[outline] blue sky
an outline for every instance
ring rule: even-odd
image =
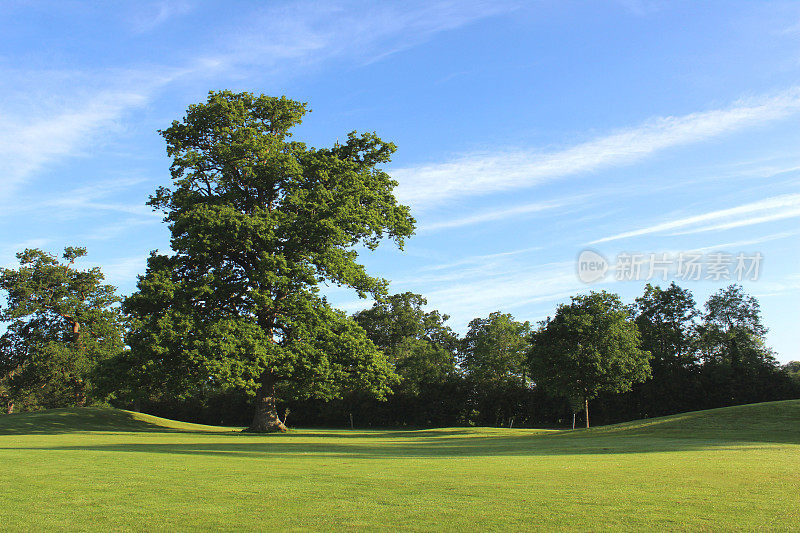
[[[84,265],[100,265],[122,293],[130,293],[151,249],[168,250],[168,228],[145,205],[148,195],[170,178],[163,140],[156,133],[213,89],[245,90],[308,101],[313,111],[294,135],[314,146],[330,145],[351,130],[374,131],[399,146],[389,171],[399,182],[398,197],[411,206],[420,228],[402,253],[388,245],[362,257],[373,273],[392,280],[392,290],[421,292],[433,307],[451,315],[451,325],[462,333],[470,319],[501,309],[525,320],[541,320],[573,293],[601,288],[618,292],[629,302],[641,293],[645,280],[616,280],[613,269],[605,280],[590,286],[577,279],[576,258],[587,247],[614,261],[620,253],[730,252],[763,255],[759,279],[742,282],[761,302],[770,342],[782,362],[798,358],[800,171],[800,5],[795,2],[480,2],[324,3],[145,1],[101,6],[76,2],[11,2],[0,6],[0,243],[0,265],[13,266],[15,252],[30,246],[56,252],[66,245],[85,245],[91,252]],[[730,280],[678,281],[693,291],[699,304]],[[347,291],[332,288],[327,292],[336,304],[353,311],[366,304]]]

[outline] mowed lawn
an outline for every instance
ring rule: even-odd
[[[230,429],[187,424],[111,409],[80,409],[0,416],[0,531],[73,530],[80,531],[271,530],[525,530],[541,528],[596,530],[686,529],[691,530],[750,529],[800,529],[800,400],[717,409],[588,430],[564,431],[452,428],[420,431],[296,430],[284,435],[252,436]]]

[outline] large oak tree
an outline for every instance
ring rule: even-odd
[[[171,231],[172,255],[153,254],[137,291],[124,304],[135,320],[130,338],[129,374],[137,377],[140,388],[157,387],[183,394],[204,388],[238,388],[256,396],[256,410],[250,430],[258,432],[285,430],[276,410],[276,399],[292,397],[337,398],[347,389],[358,389],[382,398],[397,379],[390,364],[353,319],[330,307],[318,288],[322,282],[352,288],[361,296],[382,297],[387,281],[370,276],[358,261],[359,248],[375,249],[384,238],[392,239],[401,249],[405,238],[413,234],[414,222],[407,207],[399,204],[392,192],[397,183],[378,166],[388,162],[396,147],[372,133],[350,133],[344,143],[328,148],[313,148],[291,139],[290,129],[300,124],[308,105],[288,99],[226,91],[210,93],[206,103],[190,106],[184,118],[162,132],[171,161],[172,185],[159,188],[149,203],[164,212]]]

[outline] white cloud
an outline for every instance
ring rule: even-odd
[[[664,149],[702,141],[718,136],[791,116],[800,112],[800,88],[796,87],[776,95],[740,101],[730,108],[653,119],[639,126],[616,132],[579,145],[549,153],[543,153],[527,150],[496,153],[492,152],[470,154],[447,162],[392,170],[392,176],[400,182],[397,192],[399,198],[419,209],[431,207],[459,198],[529,187],[551,180],[613,166],[630,164]]]
[[[150,31],[176,17],[189,13],[194,7],[191,3],[180,0],[163,0],[158,2],[144,3],[140,4],[138,12],[129,19],[133,27],[135,33],[142,33]]]
[[[762,282],[758,283],[757,292],[753,295],[758,298],[774,296],[784,296],[789,293],[800,291],[800,272],[786,276],[781,280],[769,282]]]
[[[672,235],[682,235],[713,231],[718,231],[732,229],[740,227],[753,225],[780,220],[788,218],[793,218],[800,217],[800,207],[795,207],[786,209],[779,209],[775,212],[758,216],[747,217],[743,219],[731,221],[719,224],[705,226],[684,231],[676,232]]]
[[[240,27],[230,28],[219,36],[214,49],[223,49],[223,53],[205,54],[200,52],[181,66],[158,65],[124,70],[89,72],[31,71],[0,68],[0,94],[5,102],[0,104],[0,158],[5,164],[0,177],[0,198],[6,198],[34,174],[60,159],[79,154],[94,142],[101,132],[115,126],[127,112],[150,101],[158,90],[177,80],[232,73],[243,67],[259,68],[259,72],[281,70],[295,74],[310,66],[339,56],[356,55],[372,59],[418,44],[436,34],[512,8],[509,4],[474,1],[466,3],[447,2],[404,4],[367,4],[346,10],[345,5],[308,3],[269,8],[246,15],[246,31]],[[153,3],[154,12],[135,23],[143,32],[191,9],[187,2],[167,1]]]
[[[132,257],[123,258],[101,264],[91,263],[91,266],[100,266],[107,282],[118,287],[127,287],[134,283],[137,275],[145,273],[147,261],[147,256],[143,254]]]
[[[424,267],[408,278],[392,281],[391,290],[395,292],[409,290],[423,294],[428,301],[428,308],[438,309],[451,315],[451,326],[462,332],[470,320],[498,310],[514,313],[521,311],[530,312],[530,306],[541,303],[549,310],[555,303],[588,288],[577,279],[574,261],[536,263],[531,254],[535,254],[537,247],[528,247],[504,252],[469,256],[452,262],[435,264]],[[529,316],[518,316],[519,319],[529,319]]]
[[[478,255],[470,256],[454,262],[433,265],[422,267],[420,271],[431,271],[449,269],[458,266],[473,264],[484,264],[488,260],[493,260],[502,258],[506,258],[510,256],[525,254],[543,249],[539,246],[534,246],[510,251],[491,254]]]
[[[294,73],[337,58],[348,57],[367,63],[377,61],[387,56],[423,43],[439,33],[459,28],[484,18],[516,9],[516,5],[507,1],[490,2],[479,0],[393,3],[387,2],[333,2],[329,3],[309,2],[273,5],[247,15],[247,29],[224,33],[215,46],[216,51],[204,57],[207,62],[220,68],[236,71],[251,68]]]
[[[771,234],[756,238],[731,242],[723,243],[696,249],[697,252],[703,252],[733,249],[739,249],[743,247],[782,239],[798,235],[800,235],[800,230],[796,230]]]
[[[437,309],[452,316],[448,324],[460,333],[465,331],[469,321],[477,317],[484,317],[495,311],[510,312],[521,320],[531,320],[531,306],[539,307],[542,314],[551,313],[557,303],[588,289],[596,289],[603,284],[588,286],[580,282],[575,271],[575,263],[571,261],[532,264],[529,254],[537,251],[539,247],[530,247],[496,253],[469,256],[455,261],[425,266],[406,278],[393,280],[390,287],[391,292],[411,291],[422,294],[427,300],[429,309]],[[351,313],[368,307],[374,303],[370,300],[353,300],[347,291],[328,291],[327,295],[332,298],[336,307]]]
[[[69,219],[84,216],[87,211],[109,211],[139,216],[151,220],[160,219],[161,215],[155,212],[148,206],[144,204],[144,200],[131,203],[110,202],[109,197],[128,195],[131,188],[146,181],[140,177],[124,178],[123,177],[95,182],[90,185],[69,190],[69,194],[58,194],[41,198],[41,192],[37,191],[34,197],[24,199],[24,201],[11,201],[7,200],[0,211],[0,217],[17,217],[23,214],[42,214],[51,219]]]
[[[142,104],[145,100],[145,96],[139,93],[128,91],[100,94],[74,108],[65,110],[53,116],[26,117],[4,113],[0,116],[0,157],[4,162],[5,170],[0,177],[0,196],[7,196],[32,174],[57,158],[75,154],[75,150],[100,129],[119,118],[123,111],[131,107]]]
[[[574,202],[574,200],[568,202],[564,201],[542,202],[528,204],[514,207],[482,212],[464,217],[424,224],[420,226],[419,231],[433,231],[454,228],[506,219],[550,210],[558,208]]]
[[[800,216],[800,194],[785,194],[731,208],[719,210],[667,222],[598,239],[588,244],[595,244],[628,238],[675,230],[672,234],[677,235],[727,229]]]
[[[63,158],[78,156],[85,153],[103,139],[102,134],[119,127],[126,113],[149,102],[156,92],[188,71],[162,68],[152,68],[144,70],[120,70],[97,72],[40,71],[0,70],[0,78],[6,78],[0,84],[0,157],[4,164],[0,177],[0,197],[9,204],[11,194],[32,177]]]

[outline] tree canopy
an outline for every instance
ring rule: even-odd
[[[17,254],[20,265],[18,269],[0,269],[0,288],[7,293],[6,306],[0,309],[0,320],[7,323],[7,330],[0,338],[0,383],[8,402],[18,401],[27,407],[58,407],[84,405],[94,391],[93,370],[99,362],[117,355],[122,349],[123,321],[114,287],[103,283],[104,277],[99,268],[79,270],[74,267],[75,261],[86,254],[85,248],[66,247],[63,256],[64,262],[38,249],[27,249]]]
[[[420,295],[407,292],[393,295],[375,303],[371,308],[358,312],[355,316],[356,321],[363,327],[369,337],[387,356],[402,379],[401,387],[409,391],[418,391],[426,383],[435,383],[456,371],[456,353],[458,346],[458,339],[454,332],[445,324],[449,317],[436,311],[426,311],[422,308],[428,302]]]
[[[275,411],[275,398],[312,396],[332,399],[353,386],[380,397],[388,393],[396,378],[390,364],[354,320],[331,308],[318,289],[322,282],[352,288],[361,296],[386,294],[386,280],[370,276],[358,261],[358,248],[375,249],[383,239],[392,239],[400,248],[415,226],[408,207],[398,204],[392,192],[397,183],[378,166],[387,163],[396,147],[373,133],[350,133],[346,141],[329,148],[313,148],[291,139],[291,129],[300,124],[308,105],[288,99],[224,91],[209,93],[207,102],[190,106],[184,118],[162,131],[171,161],[172,186],[159,187],[149,204],[163,211],[171,232],[172,255],[153,254],[135,292],[124,305],[135,320],[129,339],[137,368],[154,370],[162,383],[184,390],[200,387],[238,388],[256,396],[256,414],[250,429],[256,432],[284,428]]]
[[[696,325],[695,321],[699,316],[694,299],[689,291],[678,286],[673,282],[665,289],[647,283],[643,295],[635,299],[635,308],[638,313],[635,320],[641,336],[643,346],[653,355],[652,366],[660,368],[673,368],[695,363],[697,359],[693,344]]]
[[[559,306],[554,317],[547,319],[533,335],[530,353],[531,374],[536,383],[575,402],[582,402],[585,412],[586,428],[590,427],[588,402],[602,392],[623,392],[629,390],[634,383],[643,381],[650,376],[649,353],[640,349],[640,336],[630,309],[624,306],[617,295],[602,291],[573,297],[570,304],[563,304]]]
[[[467,332],[462,342],[461,366],[469,374],[481,381],[497,381],[509,378],[524,381],[527,368],[526,361],[529,344],[528,337],[531,331],[530,322],[516,322],[511,314],[494,312],[486,318],[477,318],[471,321]]]
[[[730,365],[735,368],[740,369],[745,366],[757,366],[763,364],[774,365],[774,357],[765,344],[767,329],[762,323],[759,303],[755,298],[745,293],[742,286],[733,284],[711,295],[705,305],[704,323],[700,328],[700,344],[704,359]]]

